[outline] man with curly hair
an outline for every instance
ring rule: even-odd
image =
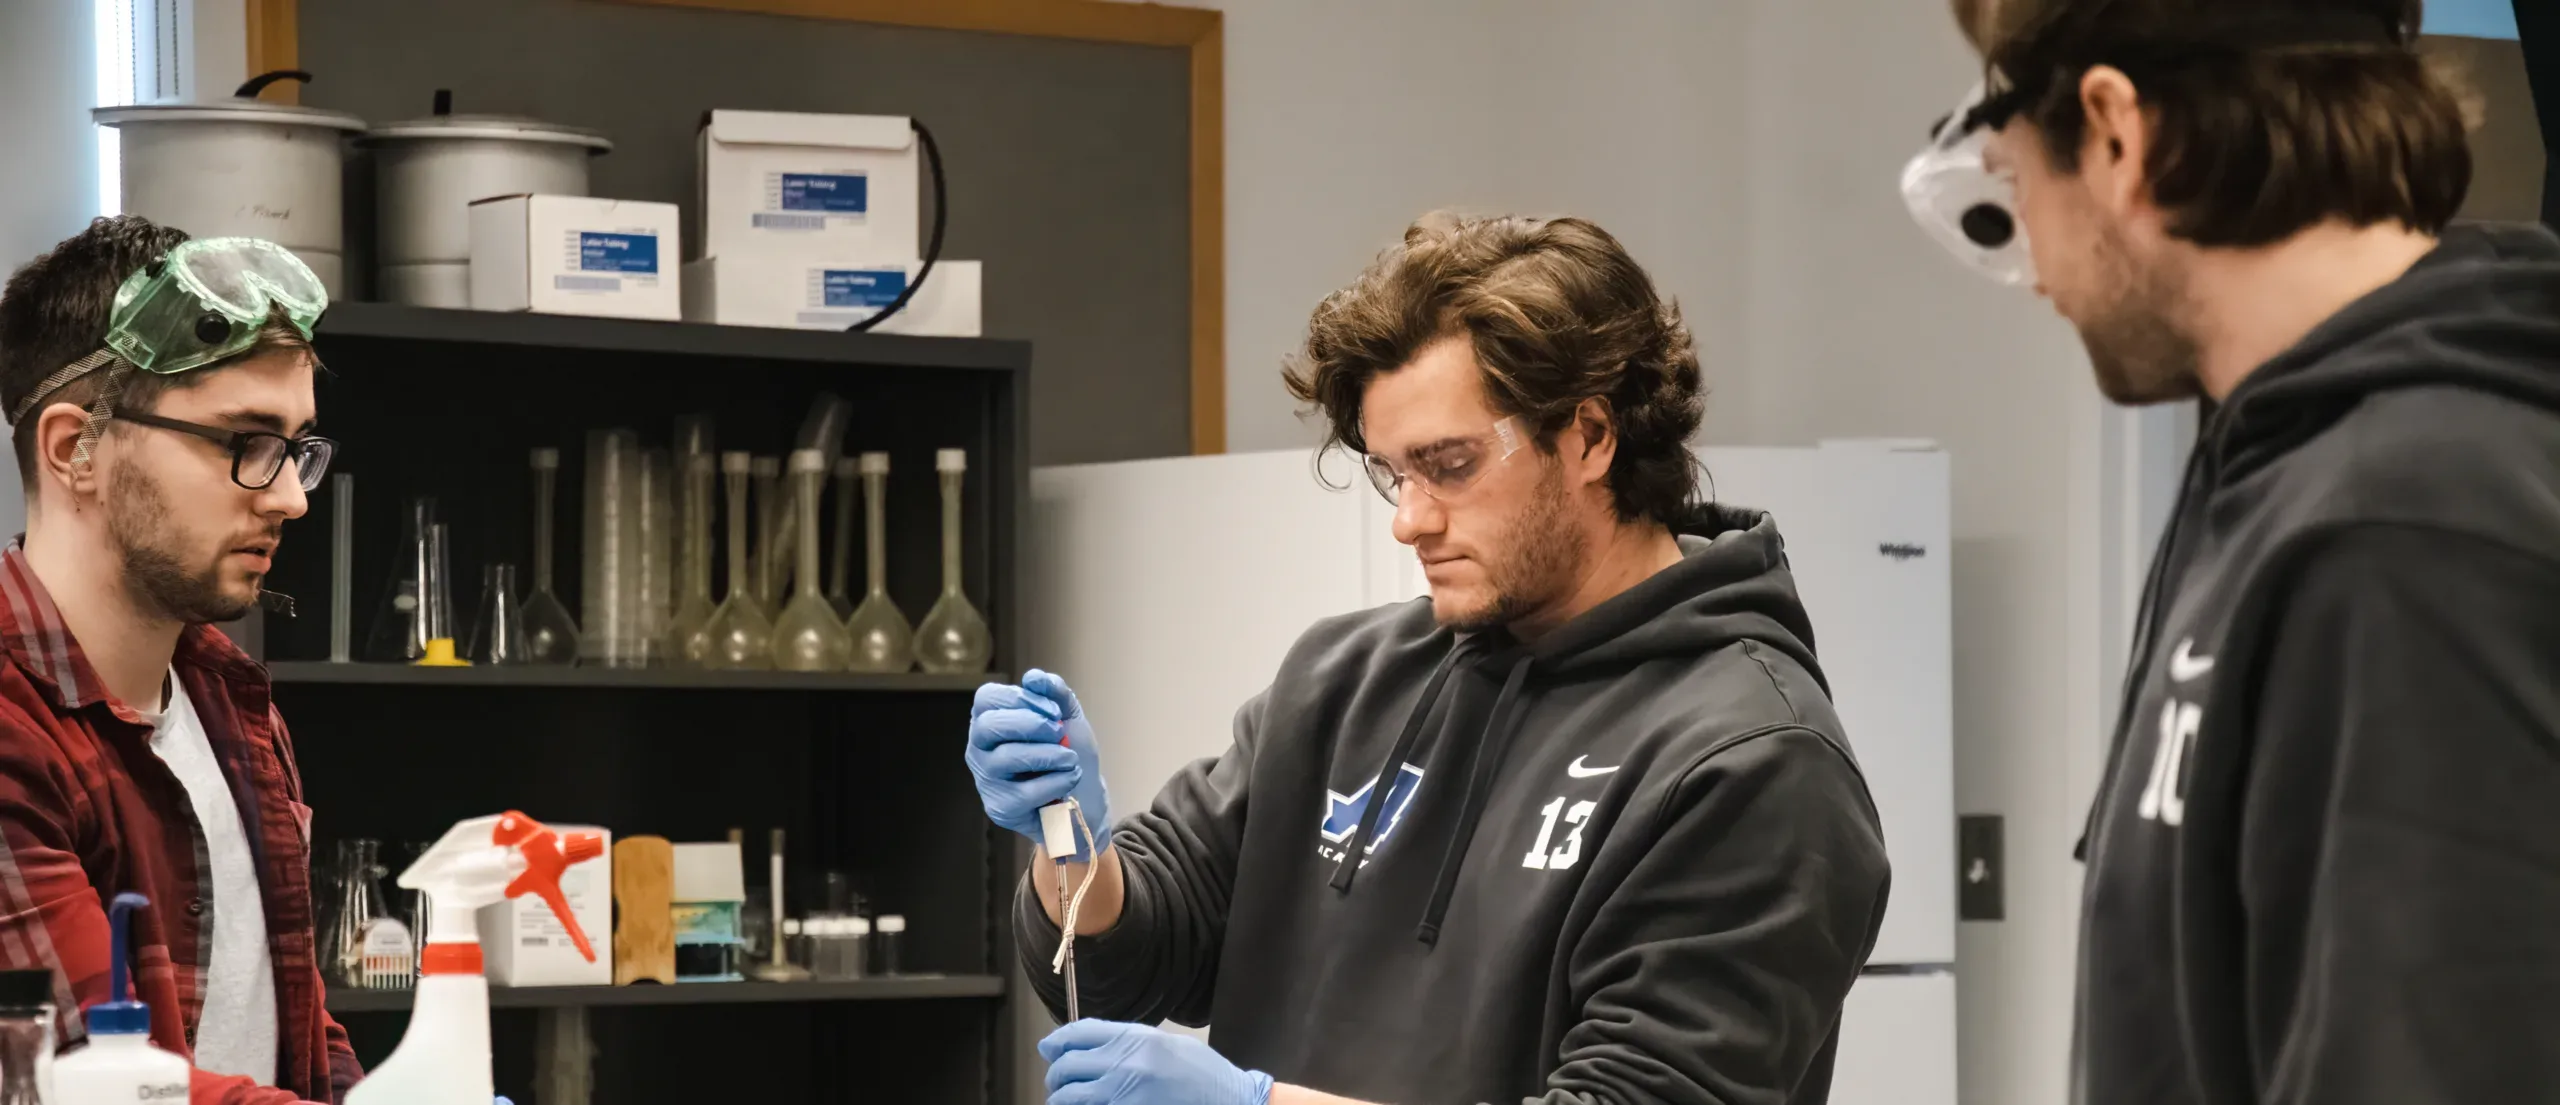
[[[1239,711],[1232,748],[1185,770],[1143,812],[1111,825],[1093,723],[1063,681],[1044,672],[979,692],[966,753],[992,820],[1038,841],[1040,808],[1072,797],[1095,833],[1062,876],[1085,891],[1073,909],[1083,1015],[1042,1042],[1052,1105],[1327,1105],[1334,1102],[1819,1103],[1828,1095],[1843,1000],[1878,936],[1889,875],[1877,814],[1829,699],[1775,525],[1766,513],[1700,502],[1689,440],[1702,418],[1699,364],[1681,317],[1614,238],[1581,219],[1428,219],[1317,310],[1288,381],[1396,510],[1393,533],[1421,559],[1429,598],[1318,622],[1292,650],[1269,688]],[[1017,931],[1035,986],[1056,1013],[1066,996],[1048,961],[1061,938],[1060,871],[1037,861],[1019,892]],[[1213,1026],[1209,1045],[1148,1026],[1165,1020]]]

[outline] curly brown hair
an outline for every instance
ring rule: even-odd
[[[1361,405],[1370,381],[1408,365],[1424,347],[1445,336],[1468,335],[1495,409],[1531,423],[1538,448],[1552,456],[1555,438],[1587,400],[1602,402],[1619,441],[1607,482],[1619,520],[1672,523],[1697,497],[1699,467],[1687,444],[1704,416],[1701,373],[1691,336],[1675,304],[1660,299],[1650,278],[1614,237],[1588,220],[1430,215],[1410,226],[1401,244],[1378,257],[1353,284],[1327,297],[1312,315],[1304,345],[1284,374],[1291,395],[1329,420],[1327,445],[1365,453]]]

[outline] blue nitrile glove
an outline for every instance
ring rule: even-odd
[[[1045,1081],[1048,1105],[1268,1105],[1274,1079],[1265,1073],[1239,1069],[1198,1039],[1145,1025],[1086,1019],[1059,1028],[1037,1044],[1040,1054],[1050,1065]]]
[[[1107,796],[1092,728],[1076,697],[1060,677],[1034,668],[1019,685],[987,684],[979,689],[973,702],[966,760],[976,782],[986,814],[992,822],[1041,844],[1040,808],[1072,796],[1077,802],[1098,846],[1109,848]],[[1081,829],[1076,834],[1076,862],[1091,862]]]

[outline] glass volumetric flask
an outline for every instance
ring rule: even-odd
[[[821,592],[819,574],[818,513],[828,466],[825,454],[815,449],[801,449],[789,454],[788,469],[794,500],[796,580],[792,597],[775,621],[773,637],[775,667],[791,671],[842,671],[850,664],[850,636]]]
[[[678,460],[684,469],[678,488],[680,494],[678,516],[684,525],[678,562],[683,574],[668,625],[665,651],[671,665],[688,668],[707,667],[714,643],[708,629],[716,607],[711,585],[711,519],[713,511],[716,457],[707,453],[679,454]]]
[[[848,574],[856,524],[853,512],[856,505],[858,466],[855,458],[847,456],[833,460],[836,493],[832,542],[829,549],[829,566],[827,600],[840,620],[849,618],[854,609],[854,603],[848,592]]]
[[[532,449],[534,561],[531,591],[526,597],[521,610],[529,662],[538,664],[565,665],[576,662],[580,637],[579,627],[553,589],[556,484],[560,460],[557,448]]]
[[[755,521],[751,536],[751,584],[761,605],[768,612],[778,609],[777,560],[783,542],[781,513],[785,502],[780,490],[781,462],[780,457],[759,456],[751,458],[750,469],[753,476]]]
[[[754,592],[748,557],[748,513],[746,501],[751,462],[746,452],[722,453],[721,466],[727,496],[726,511],[729,590],[711,617],[707,630],[711,645],[705,666],[717,669],[763,669],[771,667],[771,621]]]
[[[866,593],[847,621],[852,650],[851,669],[868,673],[903,673],[915,666],[914,630],[887,592],[885,577],[885,492],[890,460],[886,452],[870,452],[860,455],[858,465],[863,491],[867,584]]]
[[[964,595],[961,578],[962,554],[961,522],[962,482],[966,467],[966,452],[956,449],[938,450],[936,465],[941,484],[943,583],[941,595],[919,626],[916,645],[919,662],[925,671],[940,674],[975,674],[985,672],[992,655],[992,639],[986,622]]]

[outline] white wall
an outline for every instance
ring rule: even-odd
[[[1728,352],[1735,272],[1724,262],[1740,245],[1739,181],[1717,168],[1735,157],[1742,74],[1728,62],[1745,22],[1742,4],[1693,0],[1618,0],[1579,6],[1528,0],[1225,0],[1225,11],[1229,449],[1246,452],[1314,441],[1316,431],[1297,422],[1278,375],[1311,309],[1426,209],[1565,211],[1591,215],[1627,240],[1667,291],[1680,299],[1714,352]],[[1729,401],[1711,416],[1710,428],[1739,429],[1742,407]],[[1735,378],[1719,384],[1737,394],[1747,383]]]
[[[0,3],[0,151],[6,151],[12,168],[0,174],[0,271],[10,271],[77,230],[97,209],[96,141],[86,113],[95,93],[91,5],[84,0],[9,0]],[[12,451],[0,448],[0,541],[19,530],[24,509]]]
[[[1940,4],[1836,0],[1771,0],[1757,5],[1748,47],[1751,135],[1744,161],[1752,237],[1743,287],[1754,432],[1782,439],[1900,433],[1937,438],[1953,457],[1958,809],[2006,817],[2007,920],[1962,925],[1959,947],[1961,1078],[1967,1103],[2033,1105],[2064,1101],[2080,870],[2070,857],[2103,745],[2100,551],[2102,407],[2075,339],[2031,297],[1969,276],[1913,228],[1893,187],[1901,164],[1979,72]]]
[[[2141,518],[2113,493],[2159,484],[2162,430],[2105,410],[2072,335],[2031,297],[1972,278],[1909,225],[1893,186],[1903,161],[1976,73],[1941,4],[1853,0],[1619,0],[1573,5],[1505,0],[1409,0],[1389,6],[1334,0],[1226,0],[1230,448],[1274,448],[1315,440],[1278,387],[1277,370],[1311,308],[1420,212],[1440,205],[1588,215],[1625,239],[1698,330],[1712,393],[1705,439],[1721,444],[1798,443],[1831,436],[1929,436],[1947,445],[1955,461],[1958,800],[1961,810],[2005,815],[2010,868],[2007,921],[1963,925],[1960,949],[1964,1099],[1971,1105],[2043,1105],[2064,1100],[2079,873],[2069,854],[2096,777],[2114,685],[2107,641],[2122,628],[2125,572],[2140,572]]]

